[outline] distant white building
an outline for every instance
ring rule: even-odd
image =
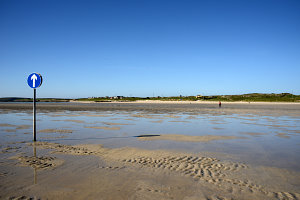
[[[125,97],[123,96],[115,96],[111,98],[115,99],[123,99]]]

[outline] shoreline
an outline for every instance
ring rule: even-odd
[[[127,101],[81,101],[69,100],[71,101],[61,102],[62,101],[54,102],[56,101],[50,102],[42,101],[40,102],[38,101],[35,103],[40,104],[215,104],[219,105],[219,101],[205,101],[201,100],[193,101],[178,101],[158,100],[147,100]],[[222,105],[225,104],[244,104],[249,105],[247,104],[266,105],[272,105],[270,104],[279,105],[286,105],[290,104],[295,105],[300,105],[300,101],[298,102],[269,101],[221,101]],[[29,102],[0,102],[0,105],[17,104],[29,104],[33,102],[31,101],[27,101]]]
[[[138,104],[140,103],[159,104],[217,104],[220,102],[218,101],[170,101],[152,100],[136,100],[138,101],[126,102],[119,101],[105,102],[93,102],[85,101],[79,103],[136,103]],[[252,101],[251,102],[245,101],[237,101],[231,102],[225,101],[221,101],[222,104],[247,104],[251,103],[256,104],[299,104],[300,106],[300,102],[270,102]],[[70,103],[78,103],[80,102],[76,101],[70,101]]]
[[[300,115],[300,103],[295,103],[291,102],[287,103],[275,102],[250,102],[252,103],[244,102],[222,102],[222,106],[220,108],[217,102],[206,102],[201,101],[195,102],[185,102],[163,101],[139,101],[135,102],[66,102],[62,103],[42,102],[37,102],[36,105],[38,110],[53,111],[61,110],[78,111],[111,111],[115,110],[126,111],[144,111],[156,113],[165,112],[196,112],[200,113],[206,111],[231,112],[241,111],[246,112],[260,112],[263,110],[267,112],[288,112],[296,114],[297,116]],[[15,102],[6,103],[0,102],[0,110],[32,110],[32,102],[24,103],[13,103]]]

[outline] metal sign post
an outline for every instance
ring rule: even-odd
[[[34,89],[33,105],[33,140],[36,141],[36,90],[34,87],[33,91]]]
[[[40,87],[42,84],[42,76],[40,74],[36,73],[33,73],[28,76],[27,82],[30,87],[33,88],[34,92],[33,97],[33,141],[36,141],[36,88]]]

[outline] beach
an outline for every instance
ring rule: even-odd
[[[91,103],[37,103],[37,142],[32,142],[32,103],[0,103],[0,131],[2,139],[0,145],[0,199],[192,199],[229,199],[266,199],[295,200],[300,199],[300,103],[224,102],[220,108],[217,102],[147,102]]]

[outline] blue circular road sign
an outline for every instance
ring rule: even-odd
[[[42,84],[42,76],[40,74],[36,73],[33,73],[29,75],[27,81],[27,82],[30,87],[35,89],[36,88],[40,87]]]

